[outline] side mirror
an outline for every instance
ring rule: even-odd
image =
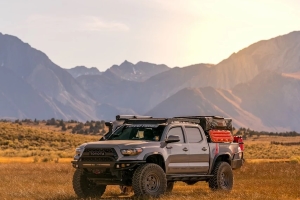
[[[112,125],[112,122],[105,122],[105,125],[109,127],[113,126]]]
[[[113,123],[111,122],[105,122],[105,127],[106,125],[109,129],[108,133],[111,133],[113,128]],[[107,134],[107,133],[106,132],[106,134]]]
[[[167,139],[165,141],[166,143],[170,143],[179,142],[180,141],[180,137],[177,135],[169,135]]]

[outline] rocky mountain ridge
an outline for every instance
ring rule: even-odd
[[[74,78],[76,78],[83,75],[100,75],[103,73],[101,72],[95,67],[88,68],[84,66],[77,66],[75,67],[70,69],[66,69],[68,73],[69,72]]]
[[[170,68],[165,65],[159,65],[139,61],[136,65],[125,60],[122,64],[113,66],[101,74],[93,73],[82,73],[75,78],[65,70],[55,64],[42,52],[35,49],[13,36],[0,34],[0,117],[17,118],[54,118],[84,120],[99,119],[112,120],[115,114],[145,114],[168,117],[178,115],[221,115],[233,118],[235,125],[258,130],[293,130],[300,131],[300,119],[298,102],[300,102],[300,32],[296,31],[288,34],[267,40],[260,41],[234,54],[217,64],[197,64],[181,68]],[[80,67],[84,70],[89,69]]]
[[[1,112],[0,115],[1,118],[38,118],[45,119],[53,117],[61,119],[72,119],[84,121],[88,119],[97,119],[96,107],[99,103],[79,84],[77,80],[72,77],[66,70],[58,66],[54,63],[42,52],[33,48],[28,44],[23,42],[15,36],[0,34],[0,44],[1,82],[1,88],[0,93],[2,97],[0,103]]]
[[[107,70],[106,72],[111,72],[113,73],[122,79],[129,81],[133,81],[142,82],[153,76],[162,72],[167,71],[171,68],[163,64],[158,65],[156,64],[141,61],[135,64],[131,63],[126,60],[124,62],[119,65],[114,65]]]

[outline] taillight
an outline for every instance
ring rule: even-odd
[[[238,143],[241,150],[242,151],[244,151],[244,143],[242,137],[243,136],[234,136],[234,142]]]

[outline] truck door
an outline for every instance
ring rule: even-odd
[[[181,126],[177,126],[175,127],[171,127],[168,132],[167,137],[170,135],[177,135],[181,138],[179,142],[171,143],[167,144],[165,148],[166,148],[168,153],[168,157],[166,165],[167,169],[167,174],[184,173],[188,173],[189,168],[188,153],[189,155],[188,149],[188,145],[185,141],[182,128]]]
[[[200,131],[199,127],[195,126],[185,126],[185,131],[187,140],[189,147],[189,172],[192,173],[203,174],[207,174],[209,170],[209,148],[206,137],[205,136],[202,131]]]

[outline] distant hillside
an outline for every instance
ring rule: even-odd
[[[100,119],[106,119],[112,121],[114,121],[116,117],[116,115],[123,115],[121,114],[130,115],[138,115],[131,109],[121,108],[113,106],[109,104],[100,104],[96,107],[97,117]]]
[[[74,78],[76,78],[83,75],[100,75],[103,73],[101,72],[95,67],[88,68],[84,66],[77,66],[75,67],[70,69],[66,69],[68,73],[69,72]]]
[[[6,76],[2,74],[3,77],[1,81],[5,84],[5,92],[0,95],[5,96],[5,102],[1,102],[0,107],[6,108],[7,112],[17,111],[19,114],[10,115],[8,116],[1,112],[0,113],[0,117],[25,117],[29,118],[42,117],[48,117],[52,116],[57,118],[68,119],[95,119],[96,117],[94,110],[95,101],[90,96],[77,82],[68,72],[56,65],[43,53],[33,48],[16,37],[8,35],[2,35],[0,32],[0,58],[1,68],[7,72],[10,71],[11,76]],[[9,98],[16,94],[20,100],[16,100]],[[38,107],[39,104],[44,104],[43,109]],[[24,85],[24,87],[17,87],[17,84]],[[13,109],[9,109],[7,105],[11,105]],[[28,107],[29,103],[33,106]],[[14,78],[9,78],[14,75]]]
[[[240,104],[238,97],[234,96],[230,91],[219,89],[218,90],[211,87],[207,87],[203,88],[197,88],[199,89],[187,88],[183,89],[170,97],[145,114],[150,116],[159,117],[188,116],[194,115],[209,115],[207,116],[215,115],[229,117],[234,118],[234,127],[255,127],[256,130],[268,130],[268,127],[264,126],[260,119],[252,114],[252,113],[242,109],[239,104]]]
[[[232,54],[229,58],[225,59],[214,67],[213,67],[211,72],[207,79],[207,84],[214,87],[227,89],[231,88],[240,83],[246,82],[252,79],[259,73],[265,70],[271,70],[275,71],[279,73],[291,73],[300,72],[300,58],[299,60],[300,52],[300,31],[296,31],[285,35],[280,36],[267,40],[260,41],[245,48],[241,50],[237,53]],[[215,77],[218,79],[213,79],[210,77]]]
[[[252,113],[256,116],[262,120],[262,123],[269,127],[282,127],[286,128],[290,130],[300,131],[300,125],[299,127],[300,119],[300,108],[299,104],[300,100],[300,80],[294,78],[286,77],[280,74],[269,71],[266,71],[261,73],[252,80],[246,83],[238,85],[231,91],[241,99],[241,107],[246,110]]]
[[[17,118],[41,118],[39,119],[50,118],[56,116],[61,118],[63,117],[54,111],[47,101],[47,98],[43,94],[36,91],[31,85],[21,78],[16,75],[13,71],[9,69],[4,67],[0,67],[0,116],[10,118],[10,117]]]
[[[114,65],[103,73],[93,68],[79,67],[69,70],[74,72],[76,79],[65,70],[55,64],[43,53],[33,48],[16,37],[0,34],[0,118],[49,118],[74,119],[83,121],[97,119],[112,120],[116,114],[147,114],[155,116],[192,115],[223,115],[233,118],[237,127],[248,127],[252,129],[277,131],[294,130],[299,131],[299,105],[300,97],[299,93],[300,69],[300,32],[296,31],[285,35],[258,42],[233,54],[229,57],[216,65],[201,63],[181,68],[177,67],[171,69],[165,65],[160,65],[143,62],[139,62],[135,64],[125,61],[119,65]]]
[[[77,78],[77,80],[85,90],[89,92],[98,102],[102,102],[102,100],[117,88],[122,81],[124,80],[120,78],[120,77],[109,71],[108,71],[104,73],[106,74],[96,75],[83,75]]]
[[[229,57],[216,65],[206,64],[198,64],[180,68],[173,68],[155,75],[142,82],[138,83],[131,81],[122,81],[119,79],[115,81],[103,83],[103,81],[95,81],[91,84],[84,84],[83,87],[90,92],[101,91],[96,98],[100,102],[106,102],[118,107],[131,108],[136,112],[142,114],[150,110],[163,101],[177,92],[187,87],[192,88],[209,87],[227,89],[232,89],[238,84],[250,81],[260,73],[268,69],[279,73],[283,72],[290,76],[298,76],[297,73],[300,73],[299,53],[300,39],[300,32],[292,32],[292,33],[267,40],[260,41],[238,52],[233,54]],[[122,65],[124,70],[131,71],[133,64],[125,61],[124,63],[115,67],[119,69]],[[85,77],[85,82],[89,82],[89,77]],[[122,96],[122,101],[119,101],[120,96]],[[109,72],[107,75],[110,76]]]
[[[169,117],[187,115],[200,115],[219,115],[233,118],[235,126],[241,127],[250,127],[256,130],[278,131],[293,130],[300,131],[299,121],[300,123],[300,108],[299,104],[300,96],[300,80],[283,76],[277,73],[269,71],[266,71],[261,73],[252,80],[246,83],[237,85],[233,90],[229,90],[215,89],[211,87],[192,89],[184,89],[159,104],[147,113],[147,115]]]
[[[99,102],[106,102],[117,107],[130,108],[137,113],[142,114],[146,112],[171,95],[184,88],[190,87],[192,83],[202,81],[198,79],[198,74],[209,69],[212,65],[208,64],[198,64],[183,68],[173,68],[151,77],[143,82],[139,82],[123,80],[118,77],[113,75],[110,71],[106,71],[102,76],[83,76],[78,78],[78,80],[84,88],[94,95]],[[94,94],[96,90],[99,93]]]
[[[136,93],[138,88],[143,88],[144,82],[154,75],[166,72],[170,69],[164,65],[157,65],[145,62],[139,62],[135,65],[125,60],[120,66],[116,65],[113,66],[100,75],[84,75],[77,78],[77,80],[85,90],[86,90],[99,102],[103,102],[108,103],[117,107],[121,107],[136,110],[133,112],[143,112],[143,110],[137,110],[133,107],[131,105],[128,101],[134,104],[136,101],[132,99],[133,96],[129,95]],[[120,95],[122,95],[122,101],[119,101]],[[123,96],[123,92],[128,93]]]

